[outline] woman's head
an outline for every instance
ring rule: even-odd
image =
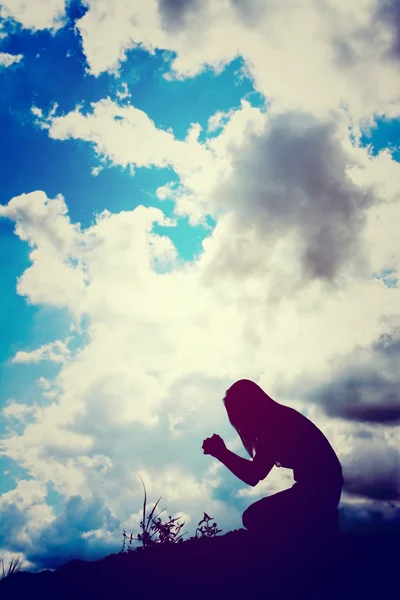
[[[278,404],[263,391],[257,384],[245,378],[234,383],[227,391],[223,400],[228,416],[230,422],[237,431],[248,454],[252,457],[258,441],[265,430],[269,417],[271,417],[271,412]]]

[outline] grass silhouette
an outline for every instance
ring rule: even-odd
[[[1,580],[14,574],[20,571],[21,567],[23,563],[21,562],[19,557],[15,559],[13,558],[11,561],[7,572],[4,571],[4,563],[3,559],[0,559],[0,561],[2,568],[2,574],[0,578],[0,580]]]
[[[145,486],[141,477],[140,477],[144,490],[144,494],[143,515],[140,524],[141,532],[135,537],[131,533],[129,537],[123,529],[123,544],[121,552],[128,551],[136,551],[140,549],[145,549],[157,543],[162,544],[183,542],[183,536],[188,532],[179,533],[186,522],[178,523],[180,518],[173,518],[169,514],[168,521],[163,523],[159,515],[167,509],[163,509],[154,517],[155,510],[161,499],[160,497],[147,517],[146,523],[147,494]],[[188,539],[197,539],[201,537],[214,537],[223,530],[218,529],[216,523],[210,524],[214,517],[208,517],[207,513],[203,513],[204,515],[198,524],[194,536]],[[141,541],[142,547],[131,548],[132,541]],[[128,538],[130,547],[125,550],[125,544]]]

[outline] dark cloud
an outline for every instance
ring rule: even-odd
[[[358,427],[355,431],[352,432],[352,437],[356,439],[367,439],[372,440],[373,438],[373,434],[371,430],[368,430],[362,427]]]
[[[367,27],[358,28],[354,31],[352,36],[343,37],[343,34],[338,32],[332,39],[332,55],[334,63],[341,69],[346,69],[355,67],[361,64],[365,61],[365,48],[379,48],[379,30],[375,25],[377,21],[371,21]],[[329,18],[328,13],[325,18]]]
[[[381,47],[382,31],[382,24],[392,33],[392,39],[388,49],[381,58],[400,60],[400,4],[399,0],[377,0],[375,9],[370,14],[370,19],[368,23],[356,29],[351,37],[344,37],[339,33],[332,39],[333,47],[333,53],[334,59],[338,66],[346,68],[355,66],[361,63],[365,60],[365,48],[376,48],[378,52]],[[335,9],[331,6],[324,5],[325,14],[328,19],[330,14],[335,14]]]
[[[239,150],[231,149],[233,169],[229,182],[219,187],[214,195],[219,206],[235,214],[235,226],[230,239],[224,242],[208,269],[208,277],[217,278],[228,275],[261,272],[267,268],[270,249],[267,245],[288,233],[296,235],[298,239],[298,257],[300,261],[302,283],[313,278],[333,283],[343,267],[351,264],[358,269],[365,264],[358,247],[358,241],[364,225],[364,209],[373,203],[373,198],[356,187],[347,175],[347,169],[354,161],[345,152],[339,140],[338,127],[334,120],[322,122],[307,114],[296,112],[289,112],[272,118],[262,135],[250,134],[246,145]]]
[[[335,380],[316,389],[312,392],[313,400],[322,405],[328,415],[366,422],[396,423],[400,417],[400,395],[399,382],[388,380],[385,374],[374,369],[374,365],[356,366],[353,371],[350,365],[345,367]]]
[[[384,333],[367,348],[358,348],[338,362],[332,376],[332,380],[313,386],[311,382],[307,391],[307,399],[320,404],[328,415],[351,420],[380,423],[395,425],[400,422],[400,326],[395,326],[391,333]]]
[[[397,361],[400,357],[400,325],[396,325],[396,320],[392,321],[393,325],[393,331],[389,333],[387,332],[380,335],[378,339],[372,343],[372,349],[377,352],[384,356],[388,357],[389,359],[393,357]],[[400,369],[399,372],[400,375]]]
[[[268,8],[277,6],[277,0],[231,0],[231,6],[235,9],[240,20],[246,25],[251,26],[255,26]]]
[[[350,494],[379,501],[400,500],[400,450],[389,443],[380,431],[374,431],[371,438],[359,437],[355,434],[350,437],[348,442],[351,446],[351,451],[346,454],[342,460],[343,471],[345,480],[344,491]]]
[[[345,408],[343,412],[346,418],[361,421],[388,423],[400,423],[400,411],[399,396],[398,392],[392,395],[396,403],[383,405],[378,405],[356,406]]]
[[[341,68],[345,68],[353,66],[361,59],[360,55],[355,49],[352,45],[351,41],[338,36],[334,36],[332,43],[333,59],[337,66]]]
[[[359,476],[345,479],[344,489],[347,493],[376,500],[400,500],[399,481],[399,466],[398,457],[393,457],[392,463],[382,472],[375,471],[373,472],[360,472]],[[387,459],[388,463],[390,459]]]
[[[162,18],[167,28],[173,29],[181,27],[185,25],[188,17],[199,9],[201,4],[200,0],[159,0],[159,10]]]
[[[400,533],[400,505],[389,502],[371,502],[364,506],[344,502],[339,506],[340,520],[340,524],[342,532],[350,532],[387,533],[394,534],[395,532]]]
[[[398,61],[400,58],[400,4],[399,0],[379,0],[375,17],[375,22],[384,22],[392,30],[393,38],[390,50],[390,55]]]

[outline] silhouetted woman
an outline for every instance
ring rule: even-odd
[[[333,449],[324,435],[310,420],[292,408],[279,404],[271,398],[255,383],[245,378],[233,384],[227,391],[223,401],[231,424],[237,431],[245,448],[252,460],[243,459],[227,449],[221,437],[215,434],[203,442],[203,454],[210,454],[219,460],[235,475],[250,486],[255,486],[268,475],[274,465],[292,469],[295,483],[291,488],[262,499],[249,506],[243,514],[242,521],[245,528],[260,533],[261,530],[280,536],[284,531],[292,532],[299,531],[307,535],[313,532],[336,531],[338,526],[337,513],[343,482],[341,465]]]

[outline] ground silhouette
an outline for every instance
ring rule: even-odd
[[[144,550],[113,554],[101,560],[93,562],[74,560],[53,571],[34,573],[22,571],[0,581],[0,596],[2,600],[16,600],[27,596],[32,600],[68,599],[79,600],[95,598],[99,600],[128,594],[148,598],[165,598],[202,600],[251,598],[259,594],[271,599],[344,600],[358,598],[365,600],[384,600],[396,597],[397,582],[396,569],[400,536],[380,535],[343,534],[334,540],[329,538],[312,549],[305,539],[293,539],[289,549],[297,548],[295,553],[282,546],[278,548],[272,547],[264,536],[255,537],[246,530],[238,530],[212,538],[203,538],[168,544],[157,544]]]

